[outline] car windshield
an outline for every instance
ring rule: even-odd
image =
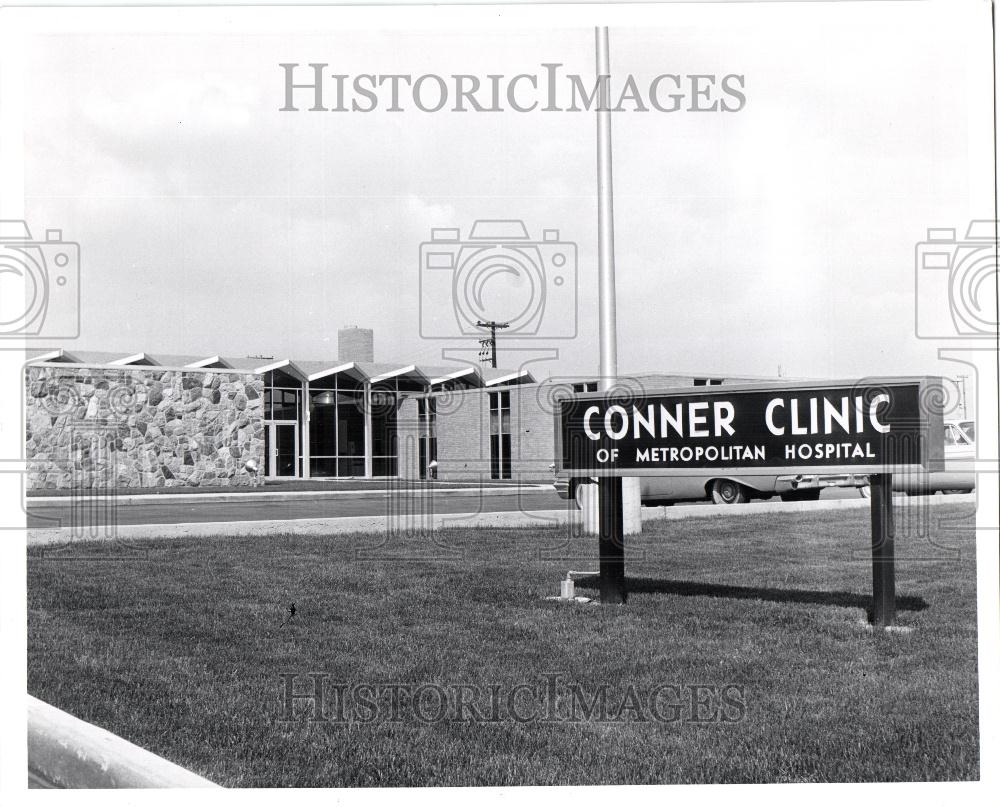
[[[965,432],[970,441],[975,442],[976,437],[975,434],[975,421],[964,421],[959,423],[959,427]]]

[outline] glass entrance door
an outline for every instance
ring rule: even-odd
[[[267,465],[267,477],[298,477],[297,469],[299,449],[298,444],[298,427],[296,421],[267,421],[265,425],[265,453]]]

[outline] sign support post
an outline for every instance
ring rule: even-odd
[[[624,532],[623,523],[623,494],[621,477],[602,477],[598,480],[599,496],[599,581],[600,600],[602,604],[625,604],[627,597],[625,582]]]
[[[823,381],[762,383],[648,390],[636,396],[612,391],[577,393],[560,402],[555,417],[555,450],[558,477],[574,481],[598,477],[600,587],[602,603],[625,603],[626,595],[622,477],[671,477],[697,497],[717,488],[720,479],[753,487],[740,478],[770,477],[773,493],[819,490],[823,480],[814,478],[800,487],[806,477],[840,474],[868,476],[871,489],[870,511],[873,599],[871,622],[881,628],[892,627],[896,617],[894,539],[895,535],[892,483],[894,473],[929,473],[944,466],[944,420],[941,412],[925,404],[942,385],[937,377],[888,377]]]
[[[871,502],[871,512],[873,595],[872,623],[876,627],[888,627],[894,624],[896,607],[895,596],[895,570],[894,547],[895,531],[892,496],[892,473],[882,473],[870,476]]]

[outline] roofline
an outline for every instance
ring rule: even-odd
[[[315,381],[335,374],[354,371],[367,380],[367,376],[353,361],[339,365],[330,367],[315,373],[310,374],[306,377],[309,382]]]
[[[107,363],[112,366],[123,366],[136,364],[141,361],[148,361],[151,365],[158,366],[158,363],[150,356],[143,352],[135,354],[127,355],[111,361]]]
[[[686,370],[643,370],[634,372],[618,372],[618,380],[622,381],[649,376],[659,376],[701,378],[717,378],[725,380],[731,379],[753,381],[780,381],[813,380],[812,377],[761,375],[713,372],[690,372]],[[574,380],[600,380],[599,374],[585,375],[566,376]]]
[[[231,368],[230,364],[219,356],[217,355],[197,360],[186,365],[184,367],[193,368],[205,368],[209,365],[216,364],[222,364],[224,368]],[[207,368],[210,369],[220,369],[218,368]]]
[[[470,366],[452,372],[440,377],[431,379],[429,382],[431,386],[449,381],[458,379],[471,373],[476,380],[477,386],[482,384],[483,380],[476,367]]]
[[[291,359],[285,359],[274,361],[269,364],[254,368],[251,372],[262,375],[275,370],[288,370],[291,374],[296,376],[303,381],[308,381],[307,375],[293,363]]]
[[[41,361],[37,359],[29,360],[28,365],[65,370],[72,368],[106,370],[126,371],[147,370],[145,371],[192,373],[220,373],[251,376],[258,375],[255,371],[244,368],[213,368],[167,365],[161,365],[151,366],[77,362],[69,363],[53,361]]]
[[[494,379],[485,382],[484,386],[488,387],[495,386],[524,377],[533,380],[533,378],[528,370],[524,369],[507,375],[498,377]]]
[[[47,362],[55,362],[56,359],[66,359],[70,363],[79,363],[79,359],[72,354],[61,348],[38,355],[27,360],[28,364]]]
[[[426,375],[417,369],[416,365],[411,364],[404,366],[392,371],[388,371],[384,373],[374,376],[369,379],[370,383],[377,383],[398,377],[402,375],[413,375],[423,379],[428,380]]]

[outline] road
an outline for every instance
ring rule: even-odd
[[[80,501],[68,499],[64,502],[28,502],[27,528],[78,527],[111,523],[122,525],[278,520],[414,514],[419,513],[466,513],[552,510],[566,508],[569,504],[553,492],[532,490],[519,493],[488,495],[451,495],[444,493],[429,497],[384,494],[377,497],[338,496],[322,499],[288,497],[279,501],[261,501],[249,493],[245,500],[220,502],[209,499],[174,501],[165,496],[157,500],[114,506],[114,500],[98,498]],[[854,489],[826,489],[821,498],[857,498],[860,494]]]
[[[409,513],[463,513],[558,509],[568,505],[553,492],[532,492],[520,494],[479,496],[472,495],[454,496],[445,494],[429,497],[384,494],[377,498],[340,496],[323,499],[290,498],[279,501],[254,501],[252,495],[247,495],[247,501],[227,502],[192,500],[172,503],[167,496],[160,500],[115,507],[106,505],[100,500],[82,502],[75,510],[71,501],[39,504],[28,502],[27,528],[47,528],[104,524],[113,519],[118,525],[137,524],[157,524],[330,518],[356,516],[399,515]]]

